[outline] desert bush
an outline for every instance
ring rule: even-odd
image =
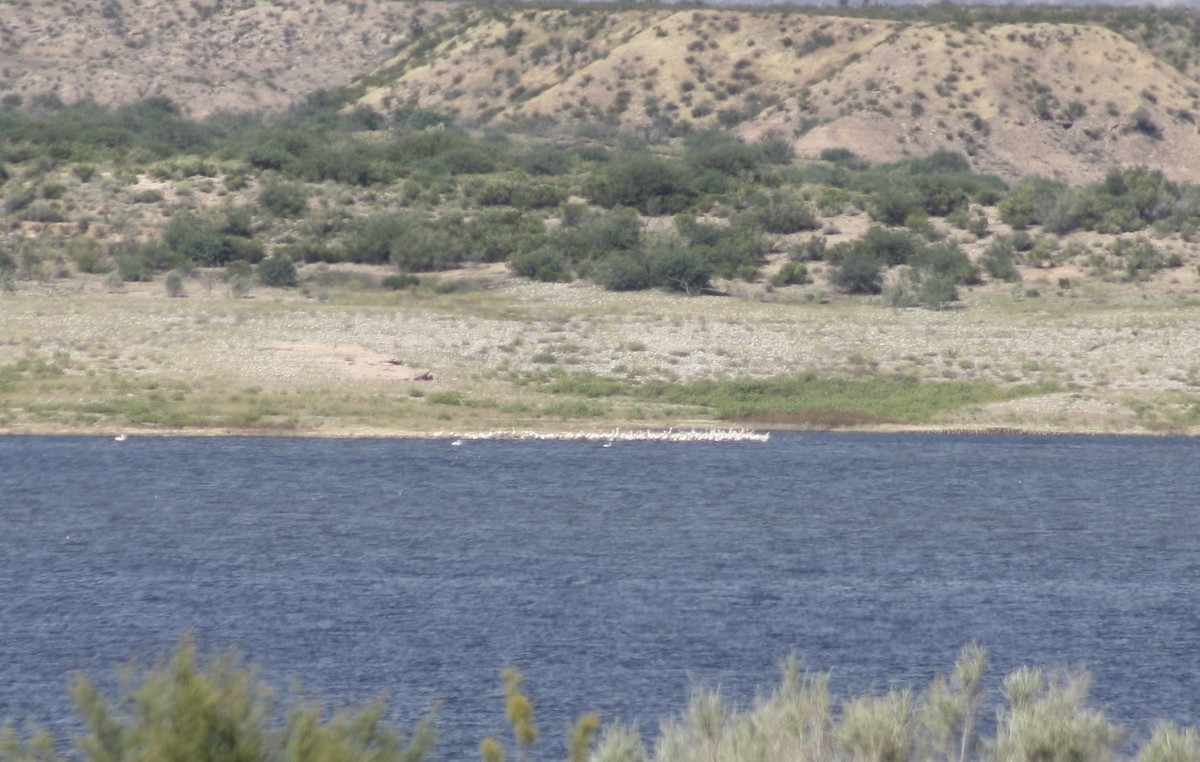
[[[183,256],[172,251],[160,241],[141,242],[135,241],[122,241],[111,245],[109,249],[109,255],[115,266],[115,270],[121,282],[135,282],[151,280],[155,272],[185,264]]]
[[[109,268],[109,264],[106,259],[100,242],[93,238],[75,237],[67,246],[67,256],[81,272],[95,274],[107,272]]]
[[[575,161],[572,153],[552,146],[536,146],[530,148],[517,159],[518,166],[526,172],[532,175],[551,176],[564,175],[571,171]]]
[[[1165,261],[1162,251],[1146,238],[1139,236],[1134,238],[1124,237],[1115,239],[1108,247],[1108,251],[1123,262],[1126,278],[1130,280],[1145,280],[1164,267]]]
[[[517,187],[512,197],[512,204],[521,209],[544,209],[558,206],[567,200],[568,194],[560,188],[551,185],[541,184],[524,184]]]
[[[1149,740],[1144,744],[1135,758],[1136,762],[1192,762],[1200,758],[1200,742],[1195,728],[1181,728],[1173,723],[1160,721],[1154,725]]]
[[[283,256],[276,255],[262,260],[258,264],[255,271],[259,282],[264,286],[273,287],[290,287],[296,285],[297,279],[297,270],[291,259]]]
[[[216,222],[208,218],[199,216],[190,212],[181,212],[173,216],[164,230],[162,239],[168,249],[187,260],[202,266],[215,266],[223,264],[234,256],[225,236]]]
[[[1048,675],[1039,669],[1021,668],[1004,678],[1002,691],[1009,705],[999,712],[992,756],[999,762],[1026,760],[1044,760],[1048,762],[1067,762],[1071,760],[1103,760],[1113,758],[1121,738],[1120,730],[1108,721],[1101,712],[1085,706],[1091,680],[1086,672],[1053,672]]]
[[[766,165],[786,165],[791,163],[795,157],[794,148],[790,142],[782,138],[772,135],[767,135],[754,144],[759,162]]]
[[[519,186],[515,181],[504,179],[497,179],[489,178],[477,180],[466,185],[465,193],[477,203],[483,206],[501,206],[512,205]]]
[[[537,218],[516,209],[488,209],[468,220],[465,225],[454,225],[450,218],[444,218],[436,225],[452,237],[457,233],[462,239],[458,249],[467,253],[460,261],[502,262],[514,255],[534,250],[543,244],[545,237],[545,225]],[[454,264],[453,260],[448,260],[443,264]]]
[[[420,279],[418,276],[406,273],[391,274],[382,279],[381,286],[387,289],[394,290],[403,290],[416,287],[420,285]]]
[[[289,712],[282,726],[276,725],[277,707],[273,691],[232,652],[205,665],[199,663],[193,641],[185,636],[169,661],[159,663],[148,669],[132,670],[115,702],[104,696],[88,676],[77,677],[70,690],[86,733],[76,742],[84,758],[90,762],[133,759],[184,760],[191,762],[265,762],[272,759],[287,762],[337,760],[348,762],[420,761],[431,753],[437,736],[431,715],[417,725],[409,739],[382,722],[386,707],[380,699],[359,710],[344,710],[331,714],[312,701],[301,702]]]
[[[701,130],[687,135],[684,140],[684,161],[695,171],[714,171],[726,177],[731,177],[754,172],[759,165],[760,153],[757,147],[743,142],[727,131],[721,130]]]
[[[856,294],[879,294],[882,289],[882,275],[883,261],[873,253],[858,247],[852,247],[842,256],[838,265],[829,270],[829,279],[833,285],[847,293]]]
[[[182,273],[176,269],[168,272],[164,280],[164,287],[168,297],[175,298],[179,298],[185,296],[183,277]]]
[[[560,253],[573,265],[604,258],[615,252],[631,253],[640,249],[642,238],[642,224],[637,214],[630,209],[618,209],[613,211],[589,217],[577,222],[574,226],[563,228],[549,236],[548,245]]]
[[[267,181],[261,190],[258,197],[259,204],[270,213],[278,217],[292,218],[301,216],[307,210],[307,195],[303,187],[295,183],[276,181]]]
[[[358,263],[377,264],[385,263],[392,259],[394,247],[398,251],[418,223],[408,214],[379,214],[362,221],[341,241],[340,258],[346,261]]]
[[[584,182],[583,192],[590,200],[603,207],[611,209],[621,206],[634,208],[645,214],[655,215],[679,213],[689,208],[695,201],[697,193],[691,176],[680,163],[646,154],[639,153],[625,155],[601,167]]]
[[[900,230],[872,225],[861,238],[853,242],[854,247],[868,253],[886,265],[893,266],[907,264],[922,248],[922,243],[916,236],[905,230]]]
[[[713,263],[702,253],[675,236],[658,236],[648,242],[646,254],[646,263],[652,284],[690,295],[697,295],[708,287],[714,272]]]
[[[789,258],[796,262],[819,261],[825,259],[827,244],[827,238],[823,235],[814,235],[793,246],[789,253]]]
[[[631,253],[613,253],[597,263],[591,272],[591,278],[600,286],[611,291],[629,291],[646,289],[652,285],[651,275],[645,263]]]
[[[909,258],[908,263],[922,273],[925,279],[932,277],[949,277],[952,283],[968,285],[979,284],[981,274],[980,269],[956,244],[942,243],[922,247]]]
[[[572,278],[570,265],[565,256],[560,252],[547,247],[518,254],[510,258],[509,265],[513,272],[522,276],[545,282],[569,282]]]
[[[984,251],[981,260],[981,264],[985,272],[992,278],[1012,282],[1019,282],[1021,278],[1016,266],[1017,253],[1010,236],[1001,236],[992,241]]]
[[[998,208],[1002,220],[1016,230],[1022,230],[1032,225],[1042,223],[1044,210],[1054,207],[1059,199],[1071,191],[1064,184],[1039,178],[1033,178],[1021,182],[999,201]]]
[[[812,282],[806,266],[802,263],[797,261],[788,261],[781,267],[779,271],[772,276],[770,280],[771,285],[778,287],[790,285],[802,285]]]
[[[778,234],[789,234],[818,228],[819,224],[815,215],[806,203],[787,194],[781,193],[774,193],[767,198],[764,203],[755,207],[745,216],[748,223],[756,226],[769,233]]]
[[[868,211],[873,220],[891,226],[902,226],[915,213],[924,211],[922,199],[913,183],[906,179],[889,175],[876,189]]]
[[[690,249],[705,259],[711,266],[714,274],[728,278],[737,277],[755,273],[760,266],[768,247],[762,237],[753,229],[744,225],[723,225],[715,223],[697,221],[692,215],[680,215],[675,218],[675,229],[686,241]]]
[[[859,762],[904,762],[912,757],[913,737],[913,699],[907,691],[894,690],[886,694],[877,696],[867,695],[846,702],[842,707],[840,720],[833,732],[835,744],[852,760]]]

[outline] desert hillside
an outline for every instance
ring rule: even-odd
[[[200,118],[221,109],[279,111],[318,89],[342,87],[445,14],[450,3],[374,0],[358,3],[294,0],[283,2],[208,0],[77,0],[18,3],[5,0],[0,5],[0,94],[30,105],[49,95],[69,104],[87,97],[110,107],[153,96],[169,96],[189,115]]]
[[[385,109],[404,103],[451,112],[485,122],[611,125],[657,140],[698,127],[725,127],[752,141],[769,134],[792,141],[799,156],[817,156],[824,148],[847,148],[873,161],[893,161],[946,148],[971,155],[976,169],[1010,177],[1036,174],[1075,183],[1096,180],[1111,165],[1137,164],[1160,168],[1175,180],[1200,180],[1200,134],[1194,116],[1200,109],[1200,86],[1194,78],[1128,37],[1096,22],[975,22],[847,17],[778,10],[681,10],[668,7],[644,10],[462,10],[450,21],[407,46],[362,82],[364,102]]]
[[[1077,183],[1097,180],[1111,165],[1146,165],[1179,180],[1200,180],[1199,56],[1200,15],[1193,11],[1116,8],[982,7],[811,9],[779,8],[682,9],[677,6],[539,5],[480,5],[445,2],[205,0],[73,0],[60,3],[5,3],[0,19],[0,95],[8,105],[91,99],[110,107],[152,96],[168,96],[193,118],[224,110],[280,111],[313,92],[357,83],[363,101],[374,106],[420,105],[482,122],[609,126],[659,140],[694,127],[723,126],[751,140],[772,133],[793,142],[800,157],[843,146],[872,161],[890,161],[946,148],[971,155],[976,169],[1011,177],[1035,174]]]

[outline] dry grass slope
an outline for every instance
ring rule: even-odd
[[[686,127],[730,126],[749,140],[771,133],[792,141],[800,156],[817,156],[824,148],[848,148],[873,161],[891,161],[944,148],[973,155],[978,169],[1012,177],[1036,174],[1073,183],[1095,181],[1109,165],[1144,165],[1161,169],[1175,180],[1200,180],[1200,165],[1190,159],[1200,151],[1200,135],[1193,113],[1200,109],[1200,83],[1135,42],[1099,24],[1031,23],[966,26],[769,11],[677,10],[662,8],[613,11],[570,9],[461,11],[433,41],[424,38],[405,48],[365,81],[363,102],[386,108],[407,104],[454,112],[469,120],[612,125],[657,140]]]

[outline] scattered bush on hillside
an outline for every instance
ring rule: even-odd
[[[812,281],[806,266],[802,262],[794,261],[787,261],[771,278],[769,282],[772,286],[779,287],[791,285],[801,285],[809,283]]]
[[[1019,282],[1021,277],[1016,265],[1018,255],[1010,236],[1000,236],[993,240],[985,250],[981,259],[981,265],[990,278],[1011,282]]]
[[[756,230],[744,225],[724,225],[716,223],[697,221],[692,215],[678,215],[674,221],[677,232],[686,242],[690,250],[707,262],[713,275],[728,278],[741,277],[750,278],[756,275],[768,248],[766,243]]]
[[[286,257],[277,255],[264,259],[257,264],[256,271],[257,278],[262,285],[270,287],[290,287],[297,284],[297,270],[291,259]]]
[[[264,185],[259,194],[258,201],[267,211],[276,216],[286,218],[300,217],[307,209],[307,195],[302,186],[294,183],[270,181]]]
[[[764,201],[753,206],[745,216],[747,223],[771,234],[789,234],[816,229],[820,226],[816,216],[806,203],[788,194],[777,192],[767,197]]]
[[[698,295],[709,286],[714,272],[714,265],[704,254],[677,237],[668,235],[653,237],[648,243],[646,255],[646,262],[652,284],[689,295]]]
[[[584,182],[583,192],[590,200],[604,208],[629,207],[648,215],[675,214],[689,209],[696,200],[697,194],[691,176],[681,163],[645,154],[625,154],[601,167]]]
[[[861,248],[851,246],[840,258],[840,262],[829,270],[829,281],[836,287],[847,293],[854,294],[879,294],[882,289],[882,271],[884,263],[877,255]]]

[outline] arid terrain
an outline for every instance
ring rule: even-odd
[[[470,287],[451,295],[365,293],[353,278],[371,278],[370,271],[333,271],[340,284],[318,298],[300,291],[266,289],[232,300],[223,285],[201,274],[187,283],[187,296],[168,299],[160,284],[136,284],[114,295],[94,276],[59,280],[0,297],[0,391],[6,390],[2,432],[168,433],[181,431],[347,435],[461,434],[502,430],[585,431],[638,428],[863,426],[867,428],[1016,429],[1049,433],[1194,433],[1200,429],[1200,289],[1194,277],[1155,287],[1103,284],[1060,290],[1054,270],[1028,279],[1023,289],[992,285],[971,291],[957,310],[897,310],[846,300],[828,305],[737,283],[731,296],[695,298],[654,292],[611,293],[589,284],[530,283],[493,266],[445,274]],[[883,377],[991,382],[1036,390],[1012,399],[965,406],[920,422],[864,420],[813,410],[774,420],[721,421],[701,406],[554,385],[568,375],[617,380],[631,388],[655,382],[808,374],[837,378]]]
[[[810,238],[832,248],[859,240],[879,218],[875,197],[844,182],[850,169],[948,151],[1011,188],[1032,174],[1078,188],[1098,183],[1114,168],[1131,166],[1184,185],[1200,181],[1200,62],[1191,43],[1200,18],[1191,11],[1006,9],[844,10],[479,6],[453,3],[76,0],[66,3],[3,2],[0,17],[0,98],[7,113],[49,113],[86,98],[111,108],[165,95],[192,119],[247,110],[273,117],[325,90],[338,93],[343,112],[450,114],[463,125],[462,152],[484,145],[516,157],[574,152],[570,168],[536,177],[558,200],[516,214],[550,239],[569,217],[609,214],[589,191],[609,160],[635,141],[653,160],[687,161],[686,136],[711,128],[735,134],[748,147],[775,141],[791,154],[698,204],[703,224],[737,226],[772,192],[817,211],[809,230],[764,236],[762,261],[742,277],[721,274],[704,295],[602,289],[582,271],[568,283],[517,277],[502,257],[422,269],[419,288],[385,289],[387,276],[408,272],[394,250],[369,264],[345,254],[357,230],[385,213],[467,224],[495,211],[486,194],[532,183],[526,169],[455,170],[405,167],[389,180],[314,178],[237,144],[202,155],[87,154],[87,161],[6,141],[0,161],[4,206],[0,250],[12,267],[0,292],[0,432],[378,434],[712,426],[914,428],[1195,434],[1200,431],[1200,255],[1186,191],[1166,211],[1146,202],[1144,229],[1105,217],[1106,229],[1009,225],[995,199],[963,201],[959,218],[922,214],[896,222],[983,263],[995,241],[1024,234],[1030,246],[1010,276],[977,277],[936,310],[843,291],[832,285],[833,261],[808,260],[804,282],[772,283]],[[180,217],[210,226],[242,247],[229,260],[290,259],[299,269],[292,287],[253,286],[212,262],[120,273],[129,246],[153,247]],[[783,378],[848,385],[847,399],[743,409],[740,383]],[[639,222],[648,235],[667,235],[681,223],[669,213],[640,209]],[[379,131],[337,136],[342,159],[387,138]],[[913,384],[965,392],[953,402],[906,402]],[[1126,245],[1151,247],[1155,266],[1137,271]],[[295,209],[263,199],[280,186],[295,193]],[[443,124],[414,130],[423,139]]]

